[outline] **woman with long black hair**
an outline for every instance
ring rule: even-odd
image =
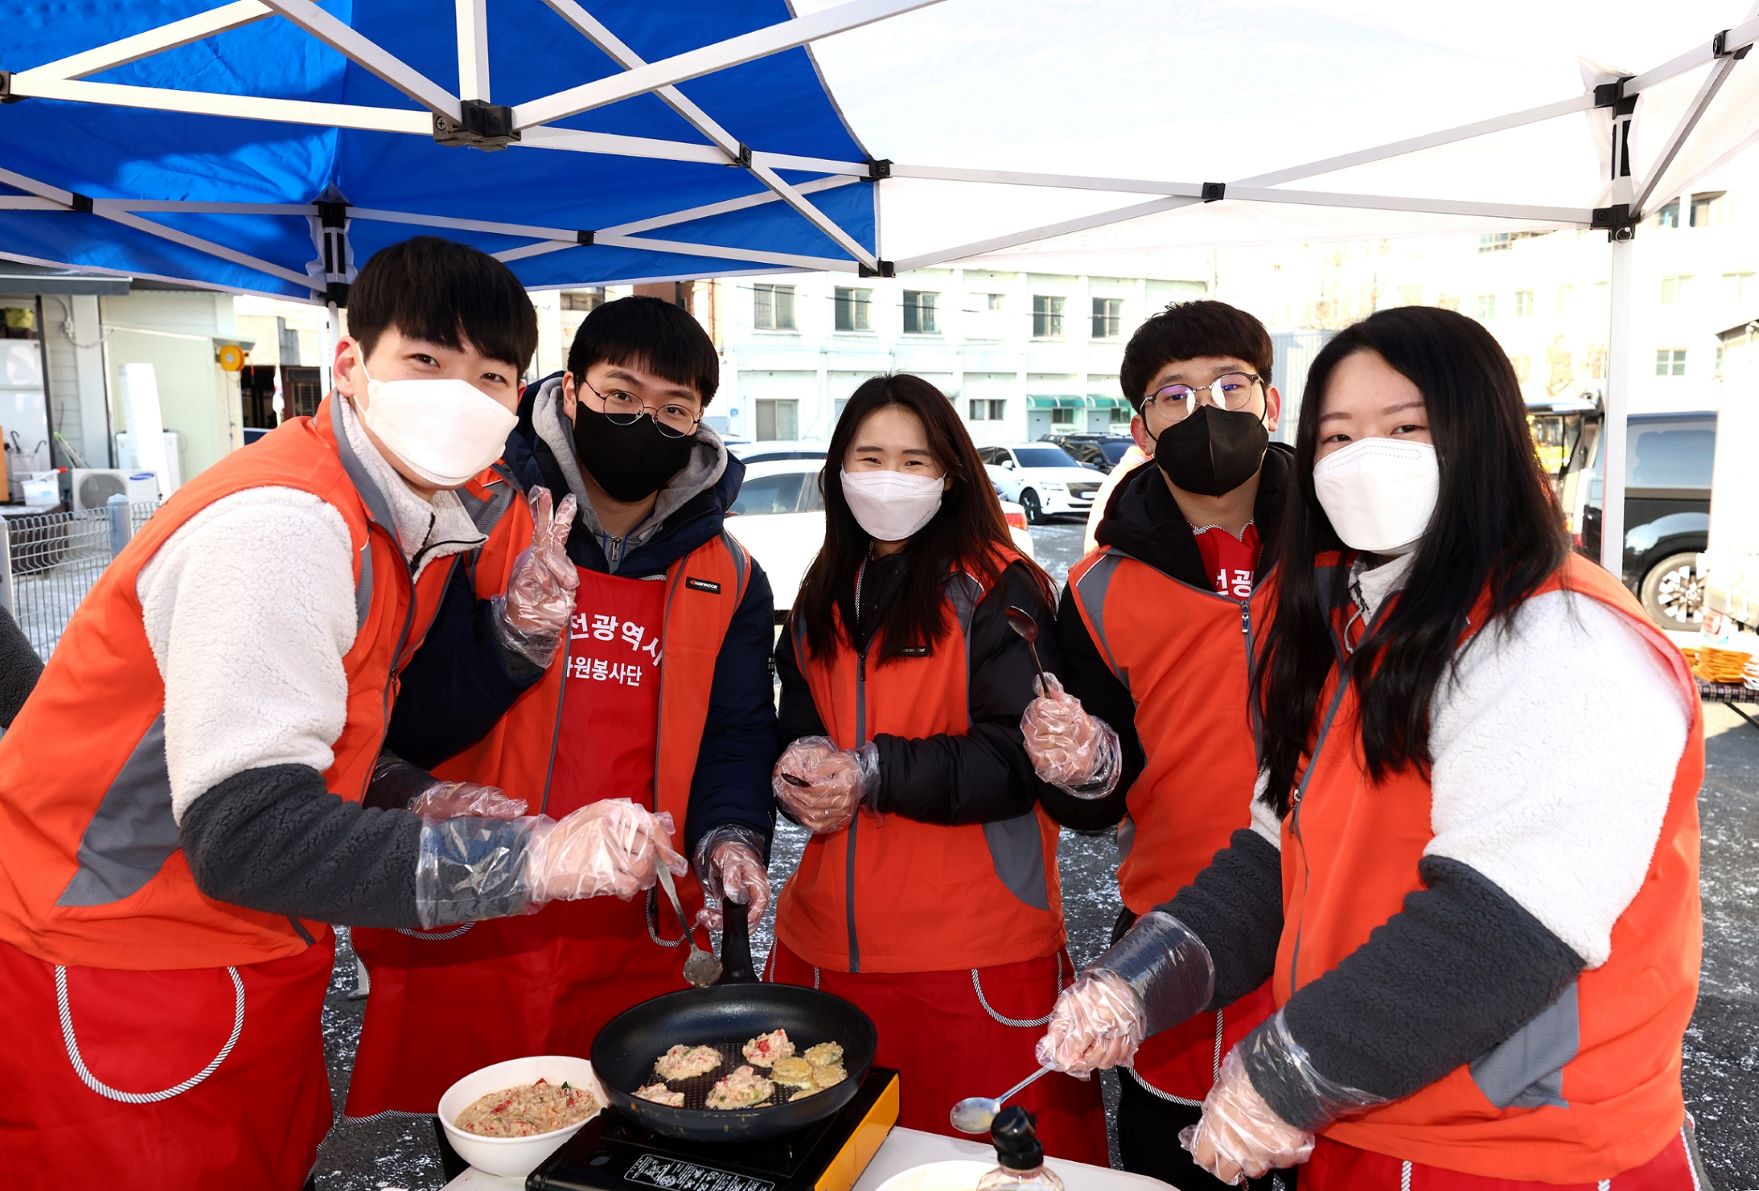
[[[1304,1161],[1302,1191],[1502,1191],[1539,1186],[1632,1191],[1699,1187],[1680,1083],[1681,1041],[1695,1002],[1701,940],[1696,797],[1704,766],[1697,692],[1680,655],[1614,577],[1567,550],[1557,509],[1537,464],[1514,371],[1487,330],[1458,314],[1424,307],[1383,311],[1338,335],[1315,359],[1299,419],[1294,478],[1252,691],[1263,757],[1251,829],[1084,975],[1058,1005],[1041,1053],[1076,1072],[1116,1064],[1148,1033],[1272,979],[1277,1012],[1230,1054],[1186,1146],[1223,1179]]]
[[[1057,827],[1035,807],[1035,781],[1019,728],[1037,678],[1032,653],[1005,621],[1010,606],[1024,608],[1040,627],[1038,648],[1052,667],[1053,603],[1048,577],[1014,548],[989,479],[949,399],[918,376],[873,377],[854,392],[832,435],[823,476],[827,531],[777,645],[784,751],[772,782],[781,807],[814,834],[779,901],[770,979],[822,988],[860,1005],[879,1026],[878,1063],[901,1071],[901,1124],[949,1134],[948,1111],[961,1098],[1007,1087],[1033,1071],[1037,1032],[1074,971],[1066,956],[1056,860]],[[1096,1086],[1057,1076],[1037,1082],[1017,1099],[1037,1114],[1040,1139],[1055,1156],[1105,1163],[1105,1128]]]

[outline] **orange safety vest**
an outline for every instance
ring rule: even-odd
[[[1145,755],[1144,769],[1126,793],[1126,817],[1118,828],[1119,884],[1123,903],[1138,916],[1171,899],[1228,846],[1233,831],[1247,827],[1258,764],[1249,695],[1250,661],[1254,646],[1252,603],[1187,583],[1109,546],[1088,556],[1070,570],[1069,585],[1073,601],[1103,661],[1133,698],[1135,728]],[[1214,1083],[1222,1057],[1269,1014],[1269,992],[1261,987],[1218,1012],[1201,1014],[1144,1042],[1131,1074],[1154,1094],[1187,1104],[1200,1103]]]
[[[348,444],[334,397],[313,416],[291,419],[248,449],[234,452],[178,490],[118,555],[77,610],[28,702],[0,744],[0,940],[46,961],[63,965],[159,970],[251,964],[298,954],[329,928],[210,899],[198,889],[180,847],[164,753],[164,684],[147,640],[136,586],[141,571],[175,532],[209,505],[243,490],[271,486],[304,490],[332,505],[347,524],[354,555],[358,633],[344,658],[348,711],[324,779],[327,789],[353,802],[363,799],[389,718],[400,668],[417,649],[438,607],[451,566],[431,566],[413,583],[385,501]]]
[[[814,966],[839,971],[886,973],[981,968],[1053,955],[1065,942],[1056,855],[1058,827],[1038,808],[1012,819],[967,826],[926,824],[895,815],[858,814],[846,829],[813,837],[778,902],[776,936],[788,948]],[[969,729],[970,626],[987,585],[968,572],[949,575],[942,588],[954,614],[952,629],[921,656],[905,656],[869,666],[865,651],[854,650],[838,615],[839,646],[831,657],[817,658],[806,649],[803,632],[791,617],[789,629],[797,662],[827,733],[839,748],[853,750],[882,733],[911,738],[965,734]],[[1015,556],[998,559],[997,570]]]
[[[1127,817],[1118,829],[1120,891],[1125,905],[1139,916],[1174,897],[1226,847],[1233,831],[1249,826],[1251,793],[1257,776],[1256,748],[1249,709],[1249,671],[1253,640],[1252,601],[1235,599],[1181,581],[1112,547],[1089,555],[1070,570],[1069,583],[1075,605],[1104,662],[1128,691],[1135,706],[1134,723],[1145,752],[1145,767],[1126,794]]]
[[[1573,554],[1539,593],[1567,590],[1598,602],[1624,617],[1675,674],[1693,715],[1654,855],[1642,887],[1613,928],[1608,962],[1580,974],[1562,997],[1498,1047],[1406,1098],[1331,1125],[1324,1135],[1345,1145],[1470,1174],[1557,1183],[1594,1182],[1642,1165],[1677,1136],[1684,1118],[1681,1042],[1694,1008],[1701,951],[1697,794],[1704,771],[1703,728],[1697,693],[1682,657],[1622,586],[1599,567]],[[1272,984],[1277,1005],[1336,966],[1421,887],[1417,866],[1432,836],[1430,782],[1409,768],[1375,784],[1360,761],[1358,708],[1353,684],[1333,670],[1314,747],[1282,829],[1285,922]],[[1485,626],[1487,594],[1472,614],[1467,636]],[[1347,608],[1334,611],[1334,630],[1342,637]],[[1320,565],[1346,566],[1348,561],[1327,558]]]

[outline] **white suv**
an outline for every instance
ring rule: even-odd
[[[1029,523],[1038,524],[1048,516],[1060,514],[1086,515],[1104,478],[1097,470],[1081,465],[1061,447],[1050,443],[1039,442],[1019,445],[978,447],[978,454],[1003,499],[1018,502],[1024,509]]]

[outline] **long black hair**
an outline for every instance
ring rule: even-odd
[[[906,545],[907,562],[898,592],[881,615],[870,638],[880,662],[900,656],[905,650],[934,643],[949,630],[948,609],[941,585],[956,566],[973,572],[988,583],[1014,548],[997,496],[966,429],[948,398],[929,382],[908,373],[876,376],[862,383],[851,396],[832,434],[820,483],[826,512],[825,541],[803,580],[792,611],[804,626],[807,651],[817,658],[828,657],[840,644],[835,612],[846,627],[855,623],[854,596],[856,570],[869,555],[873,539],[858,524],[845,498],[840,477],[842,465],[861,425],[875,411],[895,404],[920,418],[935,463],[952,481],[935,516]],[[1023,559],[1048,604],[1054,597],[1049,579],[1035,564]]]
[[[1315,566],[1320,554],[1347,550],[1317,500],[1313,478],[1322,403],[1334,371],[1343,359],[1362,351],[1375,352],[1421,391],[1439,464],[1440,482],[1435,511],[1397,603],[1357,646],[1347,668],[1361,707],[1361,754],[1374,781],[1406,767],[1429,772],[1431,706],[1438,685],[1448,678],[1469,611],[1489,584],[1489,620],[1496,621],[1536,590],[1562,564],[1567,552],[1560,511],[1539,467],[1514,369],[1488,330],[1460,314],[1426,306],[1383,310],[1340,333],[1323,348],[1312,365],[1299,417],[1293,471],[1278,547],[1276,613],[1253,676],[1253,698],[1262,722],[1262,762],[1270,771],[1265,800],[1286,814],[1301,760],[1316,730],[1322,689],[1336,659],[1329,611],[1343,595],[1344,572]]]

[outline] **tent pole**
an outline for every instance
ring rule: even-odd
[[[333,393],[334,389],[333,365],[340,336],[340,317],[337,304],[333,301],[327,303],[322,335],[321,363],[322,375],[322,388],[325,393]]]
[[[1630,138],[1638,95],[1626,91],[1618,96],[1610,125],[1611,144],[1610,275],[1609,297],[1608,372],[1599,448],[1602,467],[1601,542],[1600,564],[1616,577],[1623,578],[1627,444],[1627,423],[1637,362],[1637,348],[1632,332],[1634,293],[1634,247],[1635,219],[1641,214],[1635,207],[1635,182],[1632,175]]]

